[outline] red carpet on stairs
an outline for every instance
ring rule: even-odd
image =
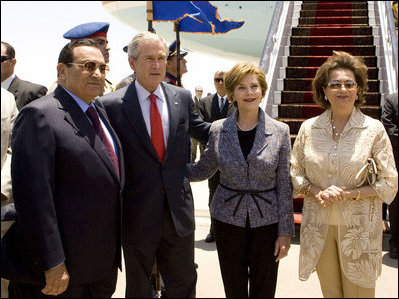
[[[344,51],[356,56],[362,56],[368,68],[369,83],[369,89],[366,95],[366,104],[362,108],[363,112],[375,118],[380,119],[380,99],[377,62],[373,41],[372,28],[369,24],[368,9],[367,1],[303,1],[297,27],[292,28],[289,51],[288,64],[284,81],[284,89],[281,93],[281,103],[278,109],[278,120],[286,122],[290,127],[292,145],[302,122],[307,119],[321,114],[324,110],[316,105],[312,98],[311,83],[319,66],[325,62],[328,57],[332,55],[333,50]],[[294,198],[294,212],[300,212],[302,208],[303,198]],[[301,219],[300,214],[295,214],[295,222],[300,223]]]

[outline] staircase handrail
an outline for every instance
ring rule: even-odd
[[[266,80],[269,88],[266,92],[265,96],[260,105],[263,110],[266,110],[266,106],[268,97],[271,88],[271,82],[273,79],[273,75],[279,50],[281,38],[283,33],[284,25],[281,21],[286,18],[288,4],[286,3],[290,1],[277,1],[273,14],[265,43],[260,60],[259,66],[264,72],[266,76]]]
[[[394,22],[394,18],[393,14],[391,1],[385,1],[386,8],[388,19],[387,17],[388,21],[389,30],[392,42],[393,50],[393,55],[395,71],[394,77],[396,81],[397,80],[398,72],[398,38],[396,32],[396,27]],[[396,88],[395,90],[391,90],[391,93],[396,92],[397,92],[397,85],[396,83]]]
[[[393,19],[392,7],[389,1],[377,1],[379,14],[380,18],[380,25],[382,37],[382,44],[384,52],[386,71],[388,87],[388,93],[392,93],[397,92],[398,86],[397,78],[398,70],[398,51],[396,31]]]
[[[277,1],[274,10],[267,36],[262,52],[260,61],[259,66],[266,74],[265,70],[269,67],[270,61],[270,55],[268,55],[272,52],[273,48],[271,41],[272,41],[273,36],[277,30],[278,20],[280,16],[282,9],[282,1]]]

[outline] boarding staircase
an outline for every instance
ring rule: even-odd
[[[312,91],[311,84],[317,70],[334,51],[344,51],[356,56],[362,56],[368,68],[368,81],[369,91],[365,94],[366,102],[361,109],[365,114],[380,120],[381,111],[382,89],[387,87],[381,81],[382,76],[380,70],[384,63],[382,56],[381,43],[378,37],[378,28],[379,24],[372,1],[352,1],[348,2],[340,1],[305,1],[301,2],[291,1],[292,5],[291,12],[286,12],[287,18],[292,22],[285,22],[285,28],[281,38],[281,43],[273,77],[276,83],[271,84],[271,93],[267,97],[268,103],[264,104],[266,112],[281,121],[290,125],[291,143],[295,141],[296,135],[303,121],[320,114],[325,110],[315,104],[312,98]],[[294,199],[295,222],[300,224],[303,201],[303,196],[299,196]],[[267,78],[273,74],[270,60],[267,66],[263,65],[264,69],[269,68]]]

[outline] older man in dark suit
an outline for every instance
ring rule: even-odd
[[[188,135],[205,142],[207,138],[210,125],[204,122],[194,110],[190,91],[163,82],[166,69],[167,47],[161,36],[148,32],[137,34],[130,43],[128,47],[129,62],[136,75],[136,79],[130,85],[98,99],[104,104],[112,125],[120,138],[125,156],[126,180],[123,196],[123,245],[126,268],[126,298],[137,297],[141,298],[152,297],[153,288],[150,280],[153,264],[156,259],[169,298],[194,297],[197,276],[194,264],[194,209],[192,193],[189,182],[185,176],[186,157],[189,150]]]
[[[223,77],[225,72],[221,70],[217,70],[214,75],[214,85],[217,92],[214,94],[206,97],[201,100],[198,105],[199,114],[203,117],[204,121],[209,122],[213,122],[220,119],[226,118],[234,113],[236,110],[235,106],[230,104],[227,99],[226,89],[224,84]],[[208,204],[209,208],[211,207],[212,199],[220,180],[220,172],[218,171],[208,180],[209,194],[209,199]],[[212,218],[209,234],[205,237],[205,242],[210,243],[215,241],[214,222]]]
[[[13,47],[9,44],[5,42],[1,42],[1,87],[2,87],[10,92],[14,95],[18,110],[20,110],[27,104],[32,101],[45,95],[46,95],[47,89],[46,87],[22,80],[15,75],[14,70],[16,64],[15,51]]]
[[[381,119],[385,127],[390,139],[393,149],[394,157],[397,169],[399,169],[399,158],[398,135],[398,92],[386,96],[384,104],[382,108],[382,115]],[[390,257],[394,259],[398,259],[398,193],[389,207],[390,234],[390,246],[389,253]]]
[[[90,40],[80,40],[66,45],[61,52],[57,66],[59,85],[54,92],[25,106],[17,118],[12,137],[12,179],[15,205],[18,215],[17,223],[23,235],[24,244],[20,244],[24,249],[24,254],[33,261],[33,270],[44,282],[35,285],[19,282],[16,278],[10,281],[10,297],[43,297],[43,294],[71,298],[93,297],[98,298],[111,297],[116,287],[117,269],[121,264],[120,223],[120,197],[124,173],[121,147],[117,136],[110,125],[104,109],[92,102],[102,91],[107,67],[102,54],[96,43]]]

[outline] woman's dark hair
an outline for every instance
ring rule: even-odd
[[[322,64],[318,70],[312,83],[313,99],[318,105],[325,109],[330,109],[330,102],[325,100],[325,94],[323,88],[326,88],[329,82],[331,71],[338,69],[346,69],[352,71],[355,76],[356,82],[358,86],[358,92],[357,94],[358,98],[355,103],[355,106],[359,107],[365,103],[364,93],[368,91],[368,82],[367,84],[368,77],[367,73],[368,69],[364,63],[362,58],[350,55],[349,53],[337,51],[333,51],[333,55],[328,58],[326,62]]]

